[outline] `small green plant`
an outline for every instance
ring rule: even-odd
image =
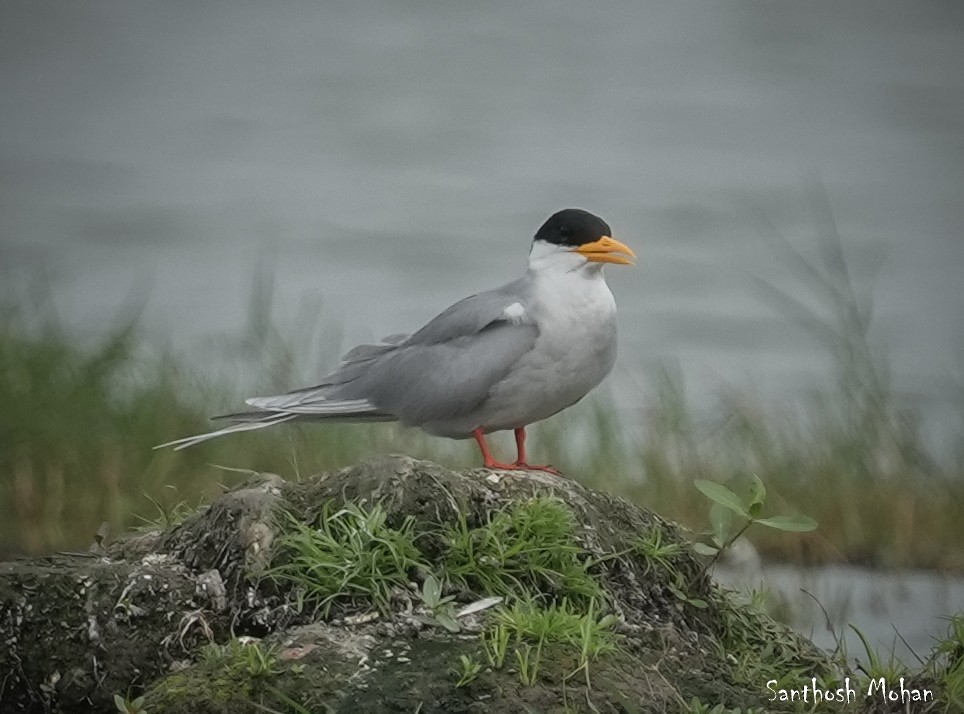
[[[256,642],[244,644],[242,650],[247,672],[252,678],[265,677],[277,674],[281,672],[277,655],[278,650],[276,646],[264,647]]]
[[[520,681],[527,686],[534,686],[538,680],[539,670],[540,672],[543,641],[541,639],[535,649],[529,643],[524,643],[516,648],[514,652],[517,664]]]
[[[867,662],[857,666],[871,679],[883,678],[888,681],[896,681],[903,677],[909,677],[909,670],[896,655],[896,643],[885,660],[870,644],[866,637],[860,629],[851,623],[847,623],[851,630],[856,634],[860,641],[867,658]]]
[[[533,601],[516,601],[512,606],[497,612],[494,623],[483,634],[483,644],[490,663],[496,669],[502,668],[511,642],[521,682],[529,687],[537,680],[544,652],[547,647],[561,646],[575,652],[578,659],[578,667],[566,677],[567,680],[579,672],[585,672],[587,687],[589,683],[588,665],[601,655],[616,650],[617,638],[614,628],[617,619],[611,615],[600,617],[597,602],[593,599],[585,612],[578,612],[566,599],[543,608]]]
[[[591,689],[589,669],[589,664],[594,661],[601,655],[615,650],[615,640],[610,638],[607,633],[604,637],[603,632],[613,633],[608,628],[615,623],[615,619],[611,616],[597,620],[595,610],[596,602],[591,600],[589,610],[579,623],[579,633],[574,643],[578,648],[578,666],[566,678],[567,680],[579,673],[580,671],[584,673],[586,688]]]
[[[431,611],[431,617],[419,617],[419,619],[427,624],[440,626],[453,633],[459,632],[461,628],[456,619],[453,595],[443,596],[443,584],[430,572],[424,579],[421,590],[416,593],[423,605]]]
[[[475,680],[482,668],[482,664],[476,660],[473,656],[465,655],[461,655],[459,659],[459,668],[455,671],[459,678],[455,687],[460,688],[466,686]]]
[[[123,714],[148,714],[148,710],[144,706],[145,697],[141,696],[131,700],[118,694],[114,694],[113,699],[117,711]]]
[[[192,506],[185,500],[178,500],[170,504],[164,503],[145,492],[144,496],[154,508],[155,512],[152,516],[144,516],[136,514],[134,516],[140,523],[136,529],[142,531],[167,530],[183,522],[188,517],[197,512],[201,505]],[[176,495],[178,486],[168,483],[165,487]]]
[[[443,563],[447,578],[467,589],[484,594],[513,597],[526,593],[546,593],[583,602],[603,598],[602,588],[588,571],[592,560],[575,539],[575,520],[571,511],[558,497],[538,496],[523,502],[513,503],[491,515],[486,523],[480,527],[470,528],[465,517],[461,515],[455,525],[447,526],[442,536],[449,547]]]
[[[257,678],[266,677],[278,674],[282,671],[278,657],[278,647],[274,645],[266,646],[257,641],[250,638],[234,638],[223,645],[212,644],[204,647],[201,652],[201,660],[211,666],[222,666],[226,663],[250,678]]]
[[[761,479],[753,473],[751,477],[751,490],[748,499],[742,499],[735,492],[723,485],[715,482],[699,479],[694,482],[696,488],[715,505],[711,510],[711,544],[701,543],[694,544],[694,548],[701,554],[711,556],[711,560],[704,566],[704,573],[714,565],[722,554],[753,525],[757,524],[783,531],[802,532],[811,531],[817,527],[817,523],[811,518],[801,515],[781,515],[764,518],[758,516],[765,503],[766,488]],[[743,520],[734,526],[731,513]]]
[[[704,609],[709,606],[705,598],[691,596],[687,591],[690,586],[682,572],[674,573],[672,582],[667,582],[666,587],[679,601],[676,605],[677,609],[682,609],[682,605],[685,604],[698,609]]]
[[[334,602],[339,599],[367,599],[382,612],[388,612],[394,591],[408,586],[410,572],[418,568],[427,568],[415,543],[414,518],[409,515],[398,529],[387,526],[385,510],[378,503],[369,510],[350,502],[335,512],[330,502],[324,506],[316,527],[309,526],[287,513],[286,533],[280,540],[280,564],[272,568],[269,575],[277,580],[291,583],[301,591],[305,600],[314,604],[327,617]]]
[[[638,535],[631,546],[631,551],[642,558],[645,563],[645,572],[649,573],[654,570],[658,570],[668,576],[667,588],[675,595],[680,602],[677,606],[688,604],[694,607],[702,609],[707,607],[706,599],[690,596],[687,592],[689,586],[686,575],[677,568],[677,559],[685,553],[688,546],[678,542],[665,542],[663,531],[660,527],[654,527],[645,533]]]
[[[510,636],[518,640],[540,641],[566,644],[581,648],[588,639],[592,644],[594,655],[614,650],[617,638],[614,629],[616,618],[611,615],[600,617],[598,606],[595,601],[591,601],[587,610],[581,612],[565,599],[542,608],[533,601],[517,601],[510,607],[504,608],[496,613],[496,622],[504,625]]]
[[[500,622],[496,623],[482,632],[482,642],[488,660],[491,666],[496,669],[501,669],[504,665],[510,639],[510,634],[506,625]]]
[[[418,594],[419,598],[424,605],[434,612],[450,604],[454,601],[454,596],[443,596],[443,583],[437,578],[429,572],[424,579],[421,591]]]
[[[664,542],[662,528],[654,527],[645,533],[637,536],[632,545],[632,551],[645,559],[647,575],[654,568],[669,572],[675,570],[674,559],[684,552],[684,547],[682,543],[672,542]]]
[[[945,712],[964,711],[964,611],[949,618],[948,634],[935,645],[929,664],[933,678],[940,683],[943,693]]]

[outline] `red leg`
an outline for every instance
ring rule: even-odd
[[[502,463],[495,460],[486,442],[483,430],[479,428],[473,430],[473,434],[482,454],[485,468],[504,470],[536,470],[545,471],[557,475],[561,475],[556,469],[545,465],[531,465],[526,462],[525,442],[526,436],[524,427],[514,429],[518,455],[517,461],[513,464]]]
[[[517,470],[516,465],[502,463],[495,460],[492,455],[485,440],[484,432],[481,428],[477,428],[473,431],[473,435],[482,453],[485,468],[507,470]]]
[[[517,465],[522,465],[526,464],[526,454],[525,445],[526,437],[525,426],[514,430],[515,439],[517,448]]]
[[[521,427],[514,430],[517,449],[517,460],[514,465],[518,468],[528,470],[537,470],[544,471],[556,475],[560,475],[559,471],[547,465],[531,465],[527,463],[525,445],[526,436],[525,427]]]

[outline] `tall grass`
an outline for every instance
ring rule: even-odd
[[[910,449],[913,459],[893,458],[900,451],[890,444],[891,456],[883,459],[874,438],[834,419],[834,414],[842,410],[828,394],[812,400],[803,414],[797,409],[783,413],[742,393],[722,393],[714,410],[694,414],[686,401],[682,377],[668,369],[654,377],[655,387],[646,409],[645,433],[637,440],[613,438],[610,415],[597,416],[590,429],[602,427],[606,441],[619,441],[618,451],[608,446],[570,459],[568,473],[592,474],[589,480],[699,531],[709,528],[707,500],[692,485],[697,477],[727,484],[738,491],[748,489],[751,472],[764,480],[772,513],[804,513],[820,522],[816,532],[791,535],[759,530],[750,537],[764,556],[796,563],[841,563],[928,568],[964,571],[964,472],[950,464],[918,460],[919,448]],[[911,446],[912,432],[900,435]],[[555,430],[551,422],[542,429]],[[563,441],[554,433],[552,441]]]

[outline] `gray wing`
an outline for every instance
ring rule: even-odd
[[[523,303],[528,296],[529,290],[528,281],[524,278],[512,282],[500,288],[470,296],[454,304],[438,315],[411,336],[404,344],[413,345],[423,345],[442,344],[458,338],[476,335],[494,323],[511,323],[512,321],[504,315],[505,309],[515,303]]]
[[[451,306],[406,340],[396,336],[379,345],[361,345],[344,356],[342,366],[318,385],[280,396],[247,400],[250,405],[279,414],[295,414],[311,418],[332,418],[339,405],[352,400],[361,412],[392,417],[413,425],[456,417],[472,411],[484,401],[491,389],[535,343],[537,327],[522,316],[506,316],[505,309],[514,303],[525,303],[527,284],[524,279],[494,290],[469,297]]]
[[[525,278],[498,289],[472,296],[448,308],[413,335],[391,335],[378,345],[358,345],[343,357],[341,366],[318,385],[277,396],[247,399],[256,410],[215,417],[235,422],[222,429],[169,442],[154,448],[172,446],[181,449],[231,433],[254,430],[294,421],[401,421],[411,426],[453,418],[470,412],[483,402],[491,389],[534,344],[538,329],[516,311],[510,317],[504,310],[515,303],[525,304],[527,285]]]

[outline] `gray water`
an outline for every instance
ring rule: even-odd
[[[724,387],[749,385],[767,397],[791,401],[811,385],[828,383],[830,360],[820,346],[774,310],[755,285],[757,277],[803,297],[807,288],[792,279],[772,237],[778,230],[810,258],[817,258],[820,215],[808,203],[814,184],[824,187],[856,282],[875,298],[874,343],[890,362],[899,395],[941,437],[959,435],[964,356],[964,6],[958,3],[690,2],[291,3],[1,0],[0,7],[0,251],[6,283],[43,265],[66,320],[82,332],[106,326],[126,299],[148,295],[145,324],[178,342],[241,329],[256,265],[276,275],[281,315],[305,301],[323,301],[325,318],[342,325],[348,342],[413,329],[463,295],[511,280],[522,270],[530,236],[551,211],[577,205],[600,213],[643,258],[638,268],[609,270],[621,312],[621,360],[614,378],[635,403],[652,365],[677,361],[697,398]]]
[[[768,565],[760,569],[723,568],[715,571],[716,578],[728,587],[745,592],[762,589],[767,592],[771,603],[777,603],[789,616],[789,624],[812,639],[816,645],[831,651],[842,645],[851,663],[855,658],[867,664],[867,654],[853,627],[865,636],[872,649],[886,662],[891,655],[910,667],[916,667],[931,651],[936,641],[947,637],[949,623],[945,616],[964,610],[964,578],[933,572],[893,572],[844,566],[832,566],[808,570],[785,566]]]

